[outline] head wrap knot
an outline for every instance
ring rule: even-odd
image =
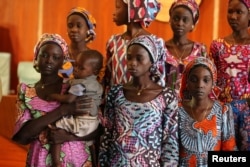
[[[207,67],[210,71],[212,75],[213,84],[212,91],[210,97],[218,99],[217,98],[219,94],[221,89],[220,88],[216,86],[217,76],[217,69],[214,63],[209,59],[205,57],[198,57],[188,63],[185,68],[182,77],[180,91],[180,95],[181,99],[185,98],[186,96],[185,92],[186,93],[188,92],[187,87],[186,88],[187,83],[190,73],[190,72],[195,66],[199,66],[202,65]]]
[[[156,17],[160,10],[160,3],[156,0],[123,0],[128,6],[128,22],[140,22],[144,27],[148,27],[151,22],[154,21]]]
[[[198,21],[199,17],[199,7],[195,0],[175,0],[175,1],[170,8],[169,11],[170,17],[172,12],[176,7],[183,6],[184,6],[188,8],[191,12],[194,24],[195,26]]]
[[[44,33],[40,38],[35,46],[34,51],[34,57],[33,61],[34,67],[37,71],[38,70],[37,67],[37,60],[39,52],[41,47],[47,43],[51,42],[56,44],[61,48],[63,52],[64,62],[68,61],[69,57],[68,48],[68,46],[66,42],[60,35],[56,34],[54,34]]]
[[[157,41],[153,36],[149,35],[142,35],[132,39],[129,43],[127,48],[128,48],[132,45],[137,44],[142,46],[149,52],[150,60],[154,61],[152,63],[151,69],[150,67],[151,78],[153,81],[158,83],[159,85],[164,86],[165,84],[165,74],[163,69],[162,66],[166,57],[165,53],[166,53],[164,48],[161,46],[165,46],[161,43],[158,43],[162,41],[160,40]]]
[[[71,9],[67,17],[68,19],[69,17],[70,16],[74,14],[79,14],[83,17],[87,24],[88,28],[87,34],[87,38],[84,40],[87,42],[93,41],[94,40],[96,36],[96,32],[94,31],[96,27],[96,21],[92,15],[85,9],[81,7],[76,7],[72,9]]]

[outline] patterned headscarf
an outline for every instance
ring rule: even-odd
[[[193,21],[195,26],[198,21],[199,17],[199,7],[195,0],[175,0],[175,1],[171,6],[169,10],[169,15],[171,16],[172,11],[177,7],[181,6],[185,6],[186,7],[191,11],[193,19]]]
[[[123,0],[128,6],[128,22],[140,22],[144,27],[148,27],[151,22],[155,20],[156,17],[160,10],[160,3],[157,1],[159,0]]]
[[[87,32],[87,37],[85,41],[88,42],[92,41],[94,40],[96,36],[96,32],[94,30],[96,27],[96,21],[92,15],[85,9],[81,7],[76,7],[72,9],[71,9],[67,17],[67,18],[72,15],[75,14],[79,14],[83,17],[87,24],[89,30]]]
[[[149,35],[142,35],[132,39],[129,43],[127,47],[127,50],[131,45],[138,44],[144,47],[148,52],[151,60],[153,61],[152,64],[151,69],[150,67],[151,78],[153,81],[158,83],[159,85],[164,86],[164,81],[165,77],[162,72],[162,70],[159,65],[163,62],[164,62],[165,58],[166,58],[164,52],[165,54],[165,52],[164,48],[160,48],[156,40],[153,36]]]
[[[250,9],[250,0],[238,0],[241,2],[249,9]],[[230,2],[231,0],[228,1]]]
[[[34,62],[34,67],[37,71],[38,70],[37,67],[37,60],[40,48],[47,43],[52,42],[58,45],[62,49],[64,58],[64,62],[68,61],[69,59],[68,46],[66,42],[60,35],[56,34],[54,34],[44,33],[40,38],[35,46],[34,51],[34,59],[33,64]]]
[[[217,76],[217,69],[214,63],[209,59],[205,57],[198,57],[196,58],[187,64],[183,73],[181,83],[180,91],[180,95],[181,99],[185,98],[186,94],[188,91],[186,85],[187,87],[187,81],[189,77],[190,73],[191,70],[196,66],[202,65],[207,67],[210,71],[212,75],[213,83],[212,91],[210,97],[218,99],[217,98],[219,94],[221,89],[220,88],[216,86]]]

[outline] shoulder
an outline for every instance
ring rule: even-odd
[[[166,103],[169,103],[174,102],[178,103],[176,94],[174,90],[168,87],[165,87],[162,92],[163,97]]]
[[[227,112],[232,112],[232,108],[230,104],[225,102],[217,101],[214,102],[214,106],[217,110],[218,108],[222,114],[229,113]]]
[[[107,45],[111,45],[110,44],[122,39],[122,34],[116,34],[114,35],[113,35],[108,39],[107,44]]]

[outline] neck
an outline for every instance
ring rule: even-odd
[[[153,81],[148,78],[150,77],[145,78],[147,77],[143,78],[145,77],[134,77],[131,84],[135,87],[139,89],[144,89],[144,88],[149,86],[147,85],[152,85],[152,83],[155,83]]]
[[[189,43],[189,40],[185,37],[187,36],[174,36],[172,39],[173,43],[178,46],[184,45]]]
[[[196,108],[204,107],[208,105],[211,101],[212,100],[208,97],[204,99],[195,99],[193,96],[192,99],[190,102],[191,107]]]
[[[232,37],[236,40],[238,39],[238,40],[242,39],[249,38],[249,34],[248,30],[243,30],[241,31],[235,31],[232,33]]]

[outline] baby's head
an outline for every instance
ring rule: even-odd
[[[76,60],[74,64],[74,76],[76,79],[79,78],[85,78],[91,75],[98,75],[103,65],[103,57],[102,55],[99,51],[95,50],[94,50],[90,49],[92,50],[87,50],[82,52],[78,54]]]

